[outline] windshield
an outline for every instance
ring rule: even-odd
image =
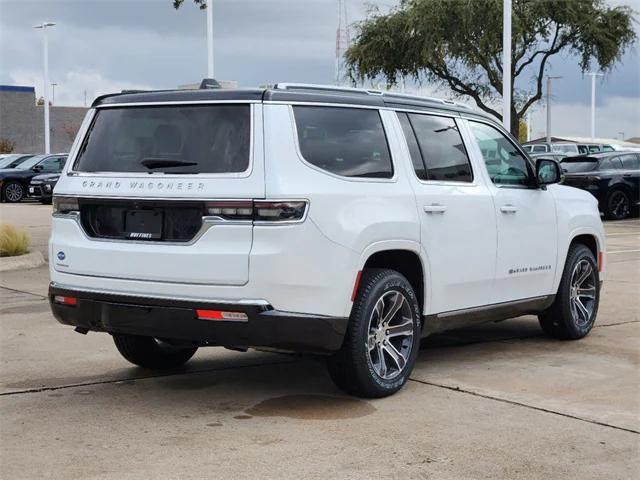
[[[20,158],[20,155],[1,155],[0,158],[0,168],[9,168],[9,165],[17,159]]]
[[[98,110],[75,165],[75,170],[90,172],[152,172],[175,173],[239,173],[248,170],[250,158],[250,106],[246,104],[204,105],[110,108]]]
[[[32,157],[22,162],[14,168],[25,170],[26,170],[31,168],[37,164],[42,160],[48,156],[46,155],[39,155]]]
[[[577,159],[572,159],[570,158],[562,160],[561,165],[562,170],[566,173],[576,173],[587,172],[592,171],[596,169],[598,165],[597,159],[591,158],[583,158]]]

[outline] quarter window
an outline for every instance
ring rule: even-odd
[[[482,153],[488,173],[494,184],[498,185],[515,186],[527,186],[531,185],[532,174],[530,165],[525,157],[505,135],[495,128],[487,124],[470,121],[469,124]]]
[[[403,128],[410,144],[410,150],[415,150],[411,146],[411,136],[414,132],[418,147],[418,152],[421,156],[422,168],[426,169],[426,180],[443,181],[472,182],[473,177],[470,162],[455,120],[451,118],[421,114],[407,114],[408,119],[412,128],[412,132],[408,132],[408,127],[403,122]],[[412,151],[412,159],[418,178],[422,175],[420,162],[413,156],[417,154]]]
[[[393,170],[390,154],[380,115],[377,110],[334,107],[293,106],[301,154],[308,163],[332,173],[347,177],[392,178]]]

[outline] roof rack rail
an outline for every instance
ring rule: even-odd
[[[379,90],[337,86],[316,84],[296,83],[277,83],[274,87],[275,89],[284,90],[302,90],[319,91],[356,94],[367,95],[383,95],[384,92]]]
[[[441,103],[467,109],[472,110],[472,107],[468,105],[450,100],[434,97],[422,96],[413,94],[409,94],[397,92],[385,92],[382,94],[386,97],[390,97],[403,98],[410,100],[423,100]]]
[[[296,83],[277,83],[273,88],[283,90],[305,90],[355,94],[366,95],[373,95],[385,97],[421,101],[427,101],[449,105],[472,110],[471,106],[453,101],[444,99],[397,92],[393,92],[370,89],[314,84]]]

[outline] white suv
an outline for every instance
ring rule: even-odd
[[[287,84],[264,90],[211,90],[126,93],[99,97],[88,113],[55,191],[53,229],[50,241],[50,304],[57,319],[81,332],[109,332],[124,358],[144,368],[171,368],[185,363],[200,346],[249,347],[326,354],[331,377],[345,391],[368,398],[389,395],[402,387],[415,364],[421,337],[474,322],[496,321],[525,314],[538,314],[543,330],[556,338],[583,338],[593,326],[598,307],[605,238],[596,200],[587,192],[558,185],[560,170],[553,160],[539,160],[535,166],[515,140],[492,119],[452,102],[370,91]]]

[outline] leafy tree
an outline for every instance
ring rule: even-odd
[[[193,0],[196,5],[201,9],[206,9],[207,1],[205,0]],[[180,8],[180,7],[184,2],[186,0],[173,0],[173,5],[176,10]]]
[[[346,59],[351,78],[356,81],[383,77],[391,87],[403,76],[428,81],[438,86],[447,87],[457,96],[471,96],[479,108],[501,119],[501,114],[493,107],[502,92],[502,0],[401,0],[400,5],[385,15],[373,9],[367,19],[357,25],[358,32],[354,44],[347,50]],[[584,74],[594,61],[602,71],[610,71],[637,38],[634,28],[633,10],[628,6],[607,7],[603,0],[513,0],[512,23],[512,79],[511,132],[517,136],[520,122],[529,108],[543,96],[543,76],[551,58],[561,53],[575,55]],[[515,88],[516,83],[525,88]]]

